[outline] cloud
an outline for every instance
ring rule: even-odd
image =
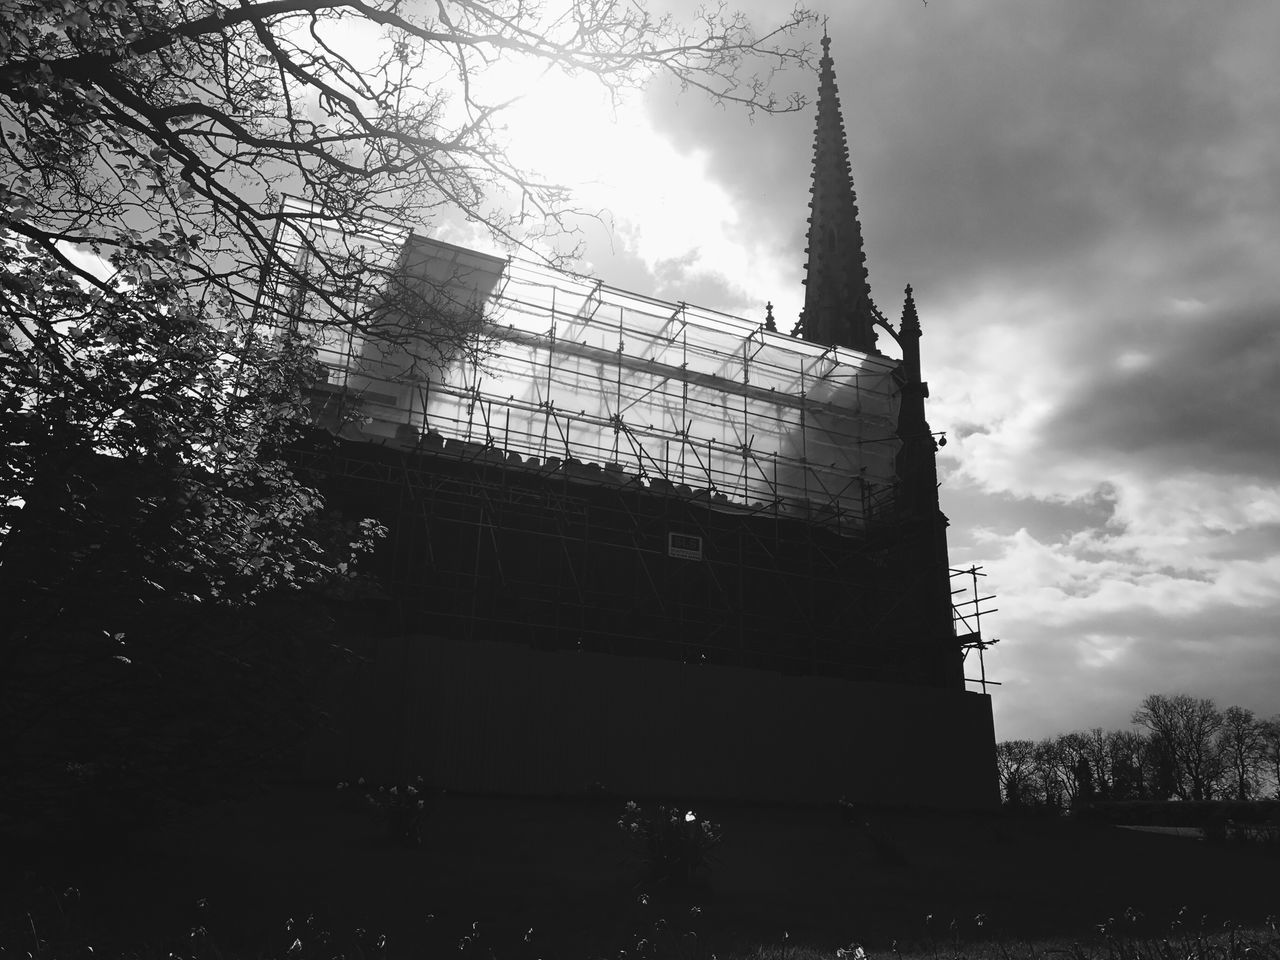
[[[1280,301],[1255,307],[1238,305],[1214,316],[1200,310],[1190,316],[1141,317],[1131,320],[1121,334],[1123,350],[1109,362],[1100,363],[1093,376],[1057,409],[1045,427],[1062,446],[1079,454],[1141,460],[1152,470],[1181,471],[1194,464],[1196,471],[1219,477],[1280,478],[1280,305]],[[1162,332],[1160,337],[1150,337],[1152,327]]]
[[[1208,562],[1202,559],[1174,566],[1133,546],[1121,532],[1111,535],[1087,532],[1052,541],[1038,539],[1021,530],[1009,535],[986,536],[986,571],[1001,589],[999,635],[1010,639],[989,656],[989,673],[1007,684],[995,697],[999,735],[1040,737],[1087,726],[1122,726],[1145,693],[1184,690],[1215,698],[1223,706],[1236,702],[1266,715],[1277,712],[1273,693],[1280,681],[1280,658],[1275,657],[1274,610],[1280,598],[1280,561],[1273,545],[1269,556]]]
[[[1000,736],[1040,736],[1081,727],[1123,725],[1145,693],[1184,690],[1272,714],[1280,711],[1275,625],[1280,596],[1280,230],[1280,125],[1280,72],[1273,63],[1280,9],[1268,0],[1243,0],[1226,8],[1179,0],[1156,4],[1039,0],[859,0],[854,11],[832,9],[829,23],[874,295],[885,313],[896,317],[906,282],[913,283],[922,322],[930,422],[950,437],[940,462],[954,564],[983,563],[1000,609],[985,626],[1005,641],[988,655]],[[612,235],[591,226],[586,271],[642,292],[751,316],[770,298],[784,330],[800,307],[814,112],[754,119],[660,83],[614,115],[561,105],[544,113],[523,139],[558,149],[588,206],[610,210]],[[778,16],[771,2],[746,0],[747,12],[762,26]],[[816,75],[781,76],[782,87],[816,93]]]
[[[1007,683],[995,697],[1001,736],[1043,735],[1083,726],[1124,724],[1133,705],[1148,691],[1184,689],[1276,714],[1280,674],[1274,630],[1279,590],[1280,339],[1275,332],[1280,307],[1277,156],[1280,82],[1267,52],[1280,12],[1257,1],[1224,12],[1184,2],[1156,6],[983,2],[938,5],[878,22],[875,36],[836,33],[834,45],[850,133],[874,287],[883,304],[901,276],[914,282],[925,331],[924,362],[932,390],[929,419],[955,441],[944,450],[943,506],[952,518],[953,561],[983,563],[1000,609],[989,627],[1007,640],[987,657],[990,672]]]

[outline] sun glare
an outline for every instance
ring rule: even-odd
[[[708,153],[700,149],[678,148],[656,125],[638,92],[614,102],[595,78],[534,71],[516,66],[504,78],[511,88],[523,91],[519,100],[511,105],[505,125],[509,155],[519,165],[573,191],[574,206],[583,211],[603,211],[612,224],[614,245],[637,257],[651,273],[661,274],[669,289],[648,291],[679,298],[678,286],[710,277],[737,293],[743,303],[755,303],[761,310],[766,299],[778,300],[789,284],[765,258],[741,216],[738,201],[710,174]],[[709,307],[731,309],[733,305],[708,303]]]
[[[637,259],[653,279],[644,292],[675,299],[695,299],[688,292],[706,280],[724,292],[729,301],[700,304],[711,308],[762,315],[766,300],[776,303],[780,319],[796,315],[800,293],[795,278],[785,273],[774,252],[743,215],[741,203],[713,177],[706,151],[672,143],[647,109],[642,91],[628,90],[615,100],[598,78],[588,73],[569,74],[532,59],[509,56],[487,65],[470,77],[473,100],[487,106],[506,104],[494,117],[505,158],[516,168],[539,180],[569,189],[571,207],[610,225],[611,233],[593,244],[579,270],[599,273],[609,283],[611,270],[608,262],[610,246],[615,257]],[[431,228],[443,239],[483,249],[493,248],[493,239],[474,224],[446,218]],[[355,31],[337,42],[356,64],[374,61],[383,39]],[[445,128],[465,122],[465,103],[455,95],[442,118]]]

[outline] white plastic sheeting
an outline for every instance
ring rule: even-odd
[[[572,459],[601,465],[612,482],[668,482],[711,491],[720,506],[767,508],[854,528],[892,498],[899,394],[893,376],[896,360],[808,343],[743,320],[682,304],[662,302],[519,260],[497,258],[414,235],[402,247],[398,269],[425,306],[401,317],[395,338],[322,329],[324,324],[311,324],[333,388],[344,396],[359,395],[365,434],[410,439],[427,433],[492,446],[546,463]]]

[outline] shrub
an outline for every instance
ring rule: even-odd
[[[421,845],[421,824],[434,807],[436,796],[425,784],[423,777],[419,776],[409,783],[393,785],[389,788],[384,785],[375,788],[365,785],[362,777],[355,785],[364,792],[365,802],[385,824],[389,835],[393,840],[412,846]],[[351,784],[343,782],[338,784],[339,791],[351,788]]]
[[[632,800],[626,804],[617,822],[619,827],[628,837],[640,855],[649,882],[686,885],[709,868],[714,850],[721,843],[722,833],[719,825],[709,820],[698,818],[694,811],[658,804],[648,811]]]

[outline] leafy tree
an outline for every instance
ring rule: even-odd
[[[759,35],[742,16],[708,7],[691,28],[651,14],[638,2],[528,4],[520,0],[450,0],[417,4],[400,0],[109,0],[20,0],[0,7],[1,228],[36,245],[92,285],[103,281],[67,252],[66,242],[85,245],[97,254],[125,253],[119,266],[137,279],[156,274],[200,284],[227,297],[226,310],[244,315],[273,307],[256,299],[265,270],[316,299],[333,323],[377,327],[388,311],[370,307],[380,286],[395,275],[395,259],[370,248],[365,227],[374,220],[386,236],[427,224],[450,209],[512,243],[574,236],[575,216],[569,191],[513,164],[505,149],[502,123],[513,98],[511,87],[494,79],[513,64],[592,79],[615,96],[662,74],[719,102],[767,112],[799,108],[803,96],[778,97],[770,89],[777,70],[808,62],[809,49],[790,38],[816,18],[800,8]],[[374,51],[361,50],[346,39],[362,29],[381,32]],[[315,205],[317,212],[283,211],[277,204],[285,192]],[[318,219],[330,240],[315,240]]]
[[[242,611],[298,589],[322,587],[331,592],[350,580],[353,563],[381,533],[374,523],[345,521],[324,511],[323,499],[289,469],[284,452],[309,422],[299,385],[314,376],[310,356],[300,343],[247,342],[233,329],[217,330],[207,305],[190,299],[164,277],[104,290],[88,287],[30,243],[0,242],[0,433],[7,451],[0,474],[0,629],[5,668],[0,671],[0,781],[10,819],[58,807],[59,795],[87,792],[126,769],[154,772],[161,757],[171,771],[200,759],[207,772],[229,760],[233,747],[264,746],[281,722],[295,678],[271,668],[276,656],[262,636],[264,616]],[[245,690],[274,680],[280,693],[252,709]]]
[[[9,242],[0,246],[0,282],[7,295],[0,303],[0,431],[10,451],[0,478],[0,585],[40,609],[39,597],[66,589],[99,589],[128,602],[142,602],[158,593],[195,601],[240,602],[297,584],[319,582],[344,572],[346,556],[335,559],[315,538],[296,535],[318,516],[321,499],[289,471],[284,450],[310,422],[299,387],[314,378],[314,366],[302,343],[246,341],[233,330],[220,331],[210,322],[206,305],[189,300],[165,277],[110,291],[89,290],[37,248]],[[10,616],[9,630],[28,630],[23,618]]]
[[[1210,699],[1193,697],[1187,694],[1152,694],[1145,698],[1133,715],[1133,723],[1146,727],[1171,766],[1176,794],[1181,800],[1210,800],[1221,779],[1222,767],[1216,738],[1223,725],[1223,715]]]

